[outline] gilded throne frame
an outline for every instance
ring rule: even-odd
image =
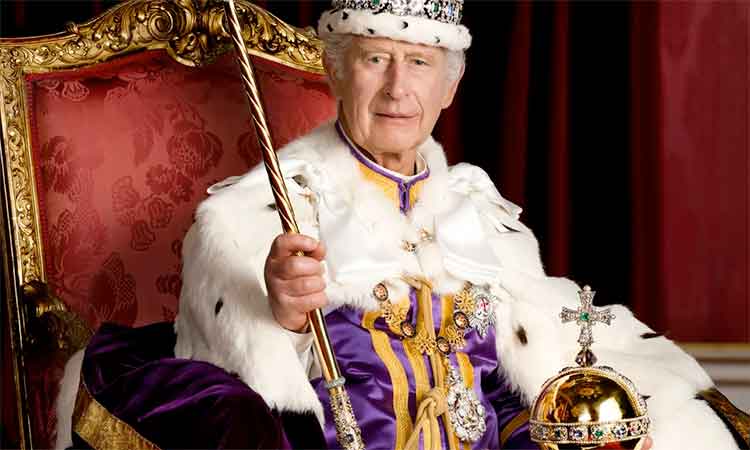
[[[40,206],[33,167],[31,135],[25,76],[86,67],[146,50],[164,50],[173,59],[186,66],[199,67],[212,63],[217,57],[231,50],[231,41],[223,30],[224,13],[221,0],[127,0],[84,24],[69,23],[65,32],[34,38],[0,39],[0,118],[2,122],[2,167],[4,278],[4,323],[9,341],[16,400],[20,448],[36,449],[31,420],[26,355],[33,351],[54,351],[68,356],[85,345],[92,332],[89,326],[68,309],[47,286],[40,218]],[[244,38],[251,55],[309,73],[322,74],[322,47],[313,30],[293,27],[246,0],[237,0]]]

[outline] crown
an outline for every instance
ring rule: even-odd
[[[406,16],[419,17],[434,20],[448,24],[458,25],[461,21],[463,12],[463,0],[334,0],[332,3],[334,10],[340,9],[369,10],[376,14],[386,12],[398,16]]]
[[[333,0],[331,9],[323,13],[318,24],[318,33],[323,39],[332,34],[349,34],[377,38],[385,38],[418,44],[441,47],[456,51],[466,50],[471,45],[471,35],[466,27],[460,23],[463,15],[463,0]]]

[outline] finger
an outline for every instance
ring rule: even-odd
[[[316,249],[318,245],[318,241],[309,236],[293,233],[285,233],[276,237],[271,246],[269,254],[270,258],[278,258],[295,254],[300,251],[304,253],[311,252]]]
[[[282,287],[284,294],[294,297],[301,297],[318,293],[324,291],[325,287],[325,282],[321,276],[317,275],[318,276],[312,276],[297,278],[292,280],[284,281]]]
[[[317,260],[313,258],[305,256],[289,256],[282,259],[270,261],[270,268],[271,276],[279,278],[283,280],[292,280],[298,278],[318,275],[322,275],[323,271],[322,264]]]
[[[302,297],[297,297],[298,305],[299,309],[297,310],[307,313],[311,311],[325,307],[328,303],[327,295],[323,292],[313,294]]]
[[[321,241],[319,241],[317,247],[306,255],[313,258],[314,258],[319,261],[323,261],[325,257],[326,253],[326,248],[325,244]]]
[[[328,298],[324,292],[319,292],[313,294],[295,297],[284,294],[279,295],[278,300],[282,310],[287,311],[285,315],[290,316],[298,314],[304,314],[318,308],[322,308],[328,304]]]

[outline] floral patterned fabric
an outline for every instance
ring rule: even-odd
[[[211,65],[197,69],[180,65],[163,52],[157,51],[130,56],[89,69],[28,76],[27,81],[35,173],[41,213],[45,268],[50,288],[95,329],[104,321],[137,326],[175,317],[180,289],[180,259],[182,238],[192,222],[194,208],[205,197],[207,187],[231,175],[238,175],[258,163],[261,157],[237,67],[232,54],[226,55]],[[279,147],[335,116],[335,104],[324,78],[254,57],[254,63],[275,145]],[[49,447],[52,442],[52,404],[57,389],[55,382],[61,374],[58,368],[34,367],[32,378],[33,408],[36,412],[37,446]]]

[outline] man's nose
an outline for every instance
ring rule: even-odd
[[[384,88],[385,95],[394,100],[398,100],[403,98],[408,95],[408,75],[406,71],[405,63],[400,61],[394,61],[388,69],[386,82]]]

